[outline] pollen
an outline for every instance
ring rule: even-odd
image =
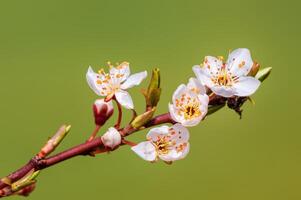
[[[171,137],[165,136],[158,136],[158,137],[157,141],[153,142],[154,145],[158,153],[159,154],[164,155],[168,153],[169,153],[170,149],[171,149],[172,143],[169,139]]]
[[[239,64],[239,68],[241,68],[245,65],[245,61],[243,61]]]
[[[193,103],[189,103],[191,104],[186,105],[183,111],[184,111],[184,117],[186,120],[191,119],[193,119],[200,116],[201,114],[201,112],[199,108],[199,104]]]
[[[220,69],[219,69],[218,73],[215,76],[211,77],[211,80],[214,84],[222,86],[227,86],[231,87],[233,84],[233,83],[237,82],[237,78],[236,76],[232,76],[232,74],[224,67]]]

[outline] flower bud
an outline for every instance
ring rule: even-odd
[[[160,83],[160,70],[157,68],[155,68],[152,73],[152,77],[149,85],[147,90],[143,91],[143,93],[145,97],[147,106],[147,108],[151,108],[156,107],[160,99],[161,92]]]
[[[109,148],[113,149],[117,146],[120,145],[121,141],[121,137],[120,133],[114,128],[112,127],[110,128],[109,128],[107,132],[101,137],[101,139],[105,147],[109,147]]]
[[[112,101],[107,102],[106,103],[104,99],[100,99],[96,100],[93,106],[93,110],[94,114],[95,124],[100,126],[104,124],[112,115],[114,111],[114,110],[113,106]]]

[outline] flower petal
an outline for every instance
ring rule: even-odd
[[[107,95],[107,85],[103,84],[98,84],[97,81],[100,80],[100,75],[94,72],[91,66],[90,65],[86,74],[86,77],[88,84],[93,91],[98,95],[101,96],[105,96]],[[105,87],[106,89],[104,89]]]
[[[253,63],[250,52],[248,49],[244,48],[240,48],[231,52],[228,57],[227,64],[226,63],[227,68],[234,76],[238,76],[238,77],[247,75],[250,71],[253,65]]]
[[[223,64],[222,60],[219,59],[215,57],[211,56],[207,56],[204,58],[204,62],[201,65],[201,67],[207,74],[214,75],[222,68]]]
[[[201,122],[202,118],[202,116],[201,116],[188,120],[184,120],[180,123],[184,126],[187,127],[191,127],[196,126]]]
[[[171,127],[169,129],[169,133],[171,134],[171,138],[172,142],[176,142],[176,144],[180,144],[183,143],[188,142],[190,135],[189,137],[189,133],[188,129],[179,123],[175,124]]]
[[[233,86],[235,90],[235,95],[238,96],[249,96],[253,94],[258,88],[259,87],[261,82],[255,78],[251,77],[241,77],[237,80],[239,81]]]
[[[110,70],[110,74],[111,78],[119,79],[117,80],[120,82],[121,82],[125,80],[129,77],[130,73],[129,63],[128,62],[124,62],[119,65],[115,67],[112,67]]]
[[[137,145],[132,147],[131,149],[139,156],[143,159],[147,161],[155,161],[157,157],[157,155],[156,150],[154,146],[151,142],[147,141],[144,141],[146,142],[142,142]]]
[[[183,124],[181,123],[185,123],[184,117],[178,114],[178,110],[175,105],[169,103],[169,112],[171,117],[174,121]]]
[[[132,99],[130,95],[127,91],[122,90],[118,90],[115,94],[117,101],[124,107],[128,109],[133,109],[134,107]]]
[[[152,128],[148,133],[146,137],[148,138],[146,139],[156,142],[158,140],[158,136],[160,136],[167,135],[169,132],[169,127],[167,126],[162,126],[160,127]]]
[[[180,85],[179,85],[173,94],[172,100],[174,104],[176,100],[177,99],[178,99],[184,92],[185,94],[186,88],[187,90],[186,85],[182,84]]]
[[[198,79],[194,78],[190,78],[188,83],[187,85],[188,89],[189,89],[197,93],[198,94],[204,94],[206,93],[206,89],[204,85],[202,84],[201,83]]]
[[[219,86],[216,86],[209,88],[216,94],[220,96],[227,97],[231,97],[235,95],[235,89],[233,87]]]
[[[128,89],[132,87],[140,84],[147,76],[147,71],[142,71],[144,72],[137,73],[129,76],[121,86],[121,89],[126,90],[124,89]]]
[[[194,67],[193,65],[193,70],[198,80],[204,85],[208,86],[210,88],[214,86],[214,84],[211,80],[211,74],[207,71],[209,70],[205,70],[200,67],[201,66],[196,65]]]

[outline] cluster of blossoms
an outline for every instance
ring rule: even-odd
[[[183,159],[188,155],[190,147],[188,127],[197,126],[208,116],[226,105],[237,112],[241,116],[241,107],[259,87],[262,81],[268,77],[272,68],[259,69],[259,64],[253,61],[248,49],[241,48],[235,50],[230,53],[226,62],[220,57],[206,56],[202,64],[193,66],[194,77],[189,78],[188,83],[179,85],[173,93],[171,101],[168,105],[169,112],[154,117],[161,93],[159,69],[154,69],[147,89],[142,90],[146,103],[145,111],[139,115],[135,110],[132,98],[127,90],[140,84],[147,76],[147,71],[136,73],[131,75],[128,61],[114,66],[108,63],[110,69],[107,73],[103,68],[96,72],[89,66],[86,76],[89,86],[97,95],[103,97],[96,100],[93,105],[95,128],[90,137],[85,143],[78,145],[58,154],[49,156],[61,142],[70,130],[71,125],[63,125],[47,142],[36,156],[32,158],[29,162],[18,170],[0,180],[0,197],[15,195],[27,196],[34,190],[38,173],[43,169],[78,155],[89,155],[93,156],[97,154],[115,150],[122,145],[130,145],[133,152],[143,159],[149,162],[154,162],[161,160],[169,164],[177,160]],[[95,138],[100,129],[110,118],[114,112],[114,102],[118,109],[118,116],[116,124],[108,129],[101,137]],[[146,136],[146,140],[137,144],[126,140],[126,136],[146,128],[151,128]],[[126,126],[121,127],[123,108],[131,110],[133,114],[132,120]],[[170,126],[162,125],[170,122]]]
[[[189,79],[187,84],[181,84],[175,91],[172,97],[172,101],[168,106],[170,116],[175,124],[171,126],[164,126],[153,128],[147,134],[146,140],[136,145],[132,145],[132,150],[144,160],[152,162],[156,161],[160,159],[166,162],[170,162],[184,158],[189,153],[189,132],[187,128],[198,125],[206,116],[208,109],[209,97],[219,96],[224,98],[243,97],[247,97],[253,94],[260,85],[260,81],[254,77],[258,70],[253,74],[255,63],[253,63],[249,50],[241,48],[235,50],[230,53],[226,62],[223,62],[223,57],[206,56],[202,64],[193,66],[193,70],[196,76]],[[146,71],[130,75],[129,63],[124,62],[115,67],[111,65],[109,73],[107,73],[102,69],[96,74],[90,66],[87,73],[87,81],[92,90],[98,95],[105,98],[96,101],[94,111],[96,124],[101,125],[112,115],[113,109],[112,100],[127,109],[134,109],[133,101],[130,95],[126,90],[141,83],[145,79],[147,75]],[[117,127],[111,127],[102,137],[103,144],[107,147],[113,149],[119,146],[123,139]]]

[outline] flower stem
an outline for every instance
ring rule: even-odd
[[[96,126],[91,135],[87,141],[87,142],[91,141],[95,138],[101,127],[100,125],[96,125]]]
[[[115,95],[113,98],[117,105],[118,111],[118,118],[116,124],[113,126],[117,129],[120,129],[122,118],[122,109],[121,104],[117,101]]]

